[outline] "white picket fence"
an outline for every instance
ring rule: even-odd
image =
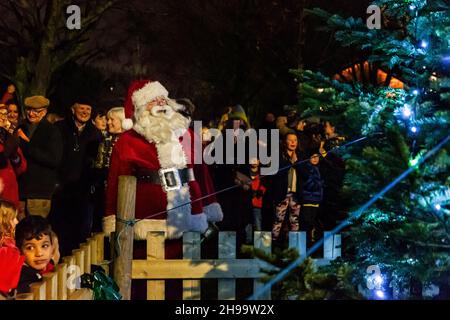
[[[268,264],[258,259],[236,259],[236,237],[235,232],[219,232],[218,251],[218,259],[201,259],[201,241],[199,233],[185,233],[183,237],[183,259],[175,260],[164,260],[164,231],[148,232],[147,241],[147,260],[133,260],[131,269],[132,279],[147,279],[147,300],[165,300],[165,280],[172,279],[183,279],[183,300],[199,300],[201,296],[200,279],[218,279],[217,299],[222,300],[236,300],[236,279],[242,278],[253,279],[253,289],[257,290],[264,284],[260,282],[262,275],[261,268],[269,268]],[[325,241],[323,249],[323,259],[314,259],[315,265],[324,265],[341,255],[341,235],[334,235]],[[296,248],[301,256],[306,254],[306,232],[289,232],[289,248]],[[254,232],[254,247],[270,253],[272,248],[271,232]],[[266,300],[271,299],[271,292],[269,291],[259,298]]]

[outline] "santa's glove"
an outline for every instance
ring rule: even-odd
[[[217,226],[214,222],[208,221],[208,227],[205,232],[201,235],[201,242],[214,238],[218,233],[219,232],[219,228]]]
[[[209,204],[204,206],[203,209],[208,221],[215,222],[219,222],[223,220],[223,212],[221,207],[219,203],[215,202]]]

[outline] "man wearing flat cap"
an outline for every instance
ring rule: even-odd
[[[50,101],[44,96],[37,95],[26,98],[24,102],[26,115],[26,121],[21,127],[28,139],[20,139],[20,146],[28,163],[28,169],[21,177],[19,181],[19,190],[22,203],[29,214],[47,217],[50,211],[52,196],[57,186],[58,180],[58,171],[62,157],[62,138],[58,130],[46,120],[46,116]]]

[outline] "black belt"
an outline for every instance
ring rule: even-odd
[[[135,177],[140,181],[160,185],[167,191],[180,189],[182,185],[191,181],[194,181],[195,179],[194,173],[192,168],[177,169],[175,168],[168,168],[170,169],[150,170],[144,169],[136,170]]]

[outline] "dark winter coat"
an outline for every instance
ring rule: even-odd
[[[101,132],[89,121],[80,134],[72,117],[69,117],[55,124],[64,140],[63,149],[63,159],[59,171],[62,189],[66,191],[82,192],[87,191],[90,182],[89,175],[91,169],[95,161],[99,144],[101,140]]]
[[[319,165],[312,165],[309,161],[300,166],[300,195],[301,203],[321,203],[323,199],[324,181],[321,175]]]
[[[39,271],[31,267],[26,264],[23,265],[21,270],[19,282],[17,288],[17,294],[26,293],[30,293],[31,289],[30,285],[37,282],[42,282],[43,278],[43,275],[54,271],[54,263],[52,259],[43,271]]]
[[[28,166],[26,172],[19,178],[20,198],[23,199],[33,198],[40,199],[51,199],[52,195],[57,187],[58,179],[58,168],[61,162],[62,156],[62,138],[58,130],[44,118],[39,123],[33,133],[30,136],[31,126],[28,122],[21,127],[30,140],[30,142],[20,139],[20,146],[27,161]]]
[[[325,182],[324,187],[324,201],[329,205],[338,205],[340,194],[343,184],[345,172],[345,162],[337,155],[329,151],[328,154],[324,159],[321,159],[320,168],[321,166],[321,174]]]
[[[62,256],[70,254],[73,249],[77,248],[80,243],[84,242],[91,232],[92,228],[92,210],[89,203],[90,185],[91,180],[89,176],[90,170],[95,160],[101,136],[100,131],[94,127],[90,120],[80,134],[71,116],[57,123],[56,126],[60,131],[64,141],[63,161],[59,171],[61,183],[52,200],[52,208],[49,217],[51,223],[54,230],[57,234],[64,235],[60,240],[60,251]]]
[[[18,294],[25,293],[30,293],[31,291],[30,285],[37,282],[41,282],[43,278],[41,274],[36,270],[29,266],[24,264],[21,270],[20,279],[18,284],[17,291]]]

